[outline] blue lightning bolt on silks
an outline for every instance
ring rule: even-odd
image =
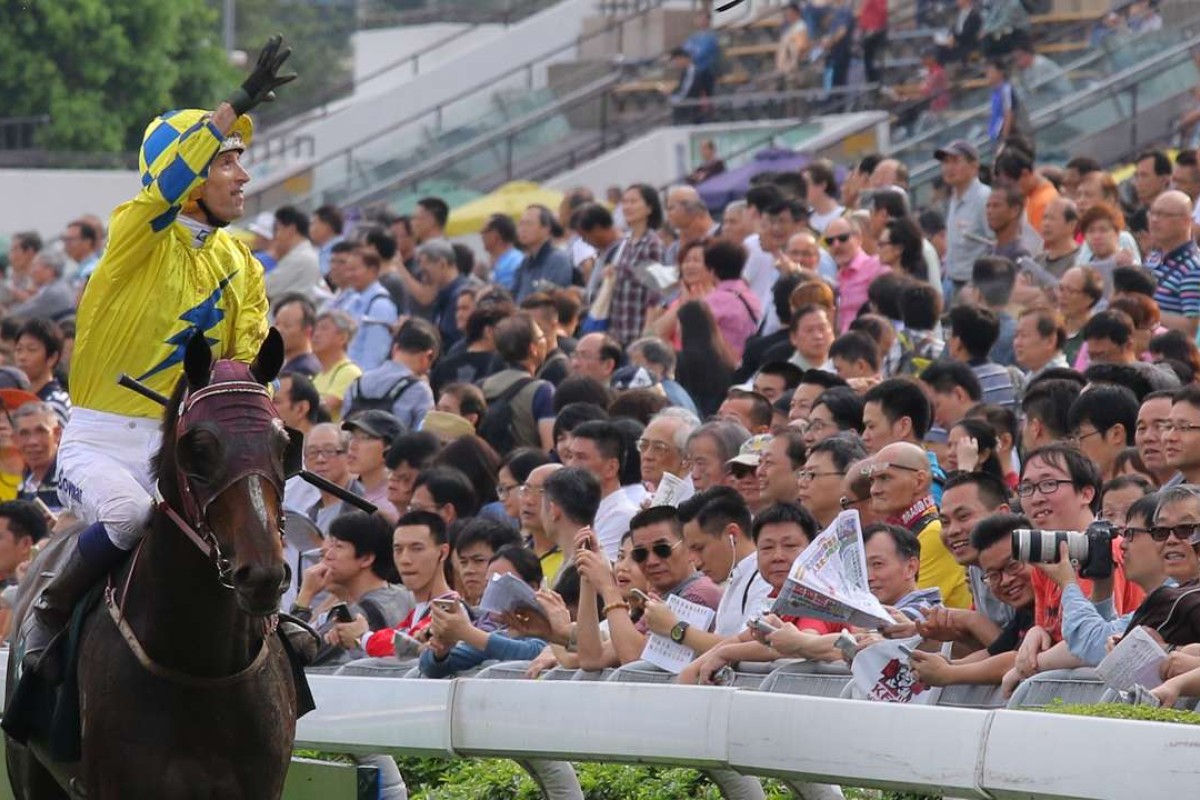
[[[143,381],[166,369],[183,362],[187,344],[196,332],[208,332],[224,319],[225,311],[217,306],[223,296],[224,290],[237,273],[236,269],[223,279],[214,290],[205,300],[181,314],[179,319],[187,323],[186,327],[166,340],[167,344],[174,345],[174,349],[167,357],[136,380]],[[217,339],[206,336],[206,341],[210,346],[217,343]]]

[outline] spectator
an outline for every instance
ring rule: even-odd
[[[432,464],[435,456],[441,448],[441,443],[433,434],[425,432],[401,433],[387,450],[385,460],[388,471],[387,488],[389,502],[397,509],[407,508],[411,501],[414,488],[419,473]]]
[[[1176,473],[1175,469],[1167,464],[1164,446],[1165,425],[1169,422],[1174,392],[1167,390],[1163,390],[1150,393],[1144,397],[1138,411],[1135,430],[1135,444],[1141,461],[1157,486],[1166,485]]]
[[[381,514],[390,519],[394,519],[400,515],[388,498],[388,474],[384,456],[388,448],[405,431],[402,423],[394,416],[386,411],[372,409],[359,412],[342,423],[342,429],[350,432],[350,438],[347,448],[347,466],[362,486],[364,498],[376,506]]]
[[[949,37],[945,44],[939,44],[937,49],[938,59],[944,66],[958,61],[965,66],[972,55],[979,47],[982,24],[982,17],[973,0],[955,0],[956,12],[949,29]]]
[[[1091,317],[1081,332],[1089,362],[1099,364],[1130,364],[1138,361],[1138,354],[1135,350],[1133,322],[1125,312],[1111,308],[1100,312]]]
[[[1028,452],[1064,438],[1070,434],[1068,417],[1070,406],[1079,395],[1083,384],[1077,381],[1055,378],[1043,375],[1028,391],[1022,399],[1022,409],[1024,418],[1022,430],[1022,446]]]
[[[932,364],[921,373],[920,380],[927,387],[932,403],[934,424],[947,431],[966,416],[969,409],[982,401],[982,389],[978,378],[971,368],[961,362],[947,360]]]
[[[990,360],[990,353],[999,336],[999,321],[989,309],[965,305],[952,308],[949,315],[950,333],[947,342],[948,351],[951,357],[968,364],[979,380],[983,402],[1016,409],[1022,388],[1014,379],[1014,371]]]
[[[391,296],[379,281],[381,262],[375,252],[359,247],[350,254],[347,264],[346,278],[348,286],[354,293],[346,303],[345,310],[358,326],[347,350],[350,358],[363,370],[371,370],[379,366],[387,359],[390,348],[391,329],[398,319],[397,309]]]
[[[865,333],[858,331],[849,331],[838,337],[829,350],[830,359],[838,376],[848,381],[859,379],[870,381],[880,380],[879,346],[877,342]]]
[[[75,308],[75,294],[64,279],[65,259],[62,254],[49,250],[41,250],[35,257],[29,271],[32,293],[27,299],[12,306],[8,311],[8,316],[14,320],[45,319],[57,322],[73,316]]]
[[[942,541],[957,563],[966,569],[975,609],[996,627],[995,636],[1016,617],[1016,610],[995,594],[980,563],[980,550],[972,541],[972,534],[980,522],[987,518],[1010,513],[1009,495],[1006,485],[996,476],[977,471],[967,471],[954,474],[947,482],[940,511]],[[972,633],[988,629],[976,621],[970,627]],[[966,617],[958,612],[949,612],[951,620],[956,616],[965,621]],[[976,639],[984,646],[990,646],[990,642],[976,635]]]
[[[687,440],[686,446],[687,460],[691,465],[690,475],[695,491],[699,492],[716,485],[725,484],[728,462],[737,455],[742,444],[749,436],[749,432],[738,423],[726,421],[712,421],[704,424],[692,431]]]
[[[1005,472],[999,461],[997,433],[986,418],[978,417],[961,419],[950,428],[946,442],[947,448],[945,464],[948,474],[964,470],[976,470],[984,472],[1000,480],[1005,480]]]
[[[32,548],[44,539],[49,532],[45,515],[31,502],[23,500],[9,500],[0,502],[0,581],[7,586],[15,585],[18,568],[21,564],[31,560]]]
[[[608,316],[608,333],[623,345],[640,335],[645,325],[647,308],[661,302],[658,292],[647,285],[635,269],[648,263],[661,263],[663,259],[662,245],[658,233],[664,218],[657,191],[645,184],[634,184],[622,194],[621,207],[630,231],[623,245],[602,272],[600,292],[609,286],[612,298]]]
[[[77,264],[77,279],[80,285],[84,284],[92,275],[99,263],[102,252],[99,231],[88,221],[80,219],[71,222],[62,237],[63,246],[67,256]]]
[[[804,436],[800,431],[786,430],[772,438],[760,455],[756,471],[759,501],[763,507],[778,503],[796,503],[798,489],[796,473],[805,463],[807,449]]]
[[[707,109],[701,101],[713,93],[714,84],[711,75],[698,69],[694,63],[691,54],[685,49],[681,47],[672,50],[669,55],[669,65],[678,72],[678,78],[674,88],[668,94],[668,100],[672,108],[672,123],[676,125],[693,125],[706,121]],[[667,86],[663,84],[662,91],[667,94]]]
[[[997,186],[993,188],[986,201],[985,210],[988,226],[993,236],[994,242],[989,249],[989,254],[1006,258],[1012,262],[1031,255],[1022,242],[1022,232],[1024,228],[1024,198],[1019,188],[1011,185]]]
[[[418,644],[429,644],[432,600],[458,599],[446,582],[444,566],[450,555],[445,523],[435,514],[422,511],[407,512],[399,519],[393,535],[393,550],[395,565],[405,586],[413,596],[416,607],[395,627],[370,632],[365,618],[335,625],[336,638],[344,645],[359,642],[368,655],[374,657],[396,656],[407,659],[416,656],[416,650],[408,641],[414,638]]]
[[[600,480],[585,468],[547,464],[532,471],[526,484],[527,492],[522,495],[523,513],[522,521],[526,523],[524,509],[531,509],[531,518],[536,519],[534,530],[539,531],[547,544],[552,543],[559,567],[555,571],[561,576],[562,565],[573,563],[577,545],[576,536],[583,529],[590,530],[602,502],[602,488]],[[546,573],[551,583],[555,583],[555,575]]]
[[[1018,321],[1013,343],[1015,363],[1026,370],[1025,382],[1028,387],[1037,376],[1047,369],[1066,368],[1068,364],[1062,349],[1066,341],[1066,330],[1061,317],[1051,309],[1036,307],[1022,312]]]
[[[1145,265],[1154,273],[1158,283],[1154,298],[1162,313],[1162,324],[1168,328],[1181,330],[1190,336],[1195,336],[1200,315],[1200,250],[1192,239],[1191,205],[1186,195],[1177,191],[1168,191],[1155,198],[1150,210],[1150,232],[1154,248]]]
[[[931,280],[940,284],[940,275],[931,275],[923,250],[924,241],[916,223],[910,217],[899,217],[888,220],[878,236],[879,257],[882,264],[895,272],[897,276],[902,275],[908,276],[924,282]]]
[[[772,415],[771,403],[767,398],[753,391],[748,391],[734,387],[729,392],[727,397],[717,412],[719,418],[736,422],[753,434],[757,435],[766,433],[770,427]]]
[[[1116,461],[1122,449],[1133,444],[1138,410],[1138,401],[1129,389],[1123,386],[1101,384],[1089,387],[1071,406],[1068,417],[1071,434],[1069,441],[1073,441],[1086,456],[1091,459],[1099,470],[1103,481],[1117,476]]]
[[[857,27],[861,37],[862,53],[866,83],[882,84],[882,72],[877,62],[887,41],[888,23],[888,7],[887,0],[865,0],[858,10]]]
[[[1178,471],[1181,477],[1178,481],[1169,481],[1167,485],[1175,485],[1175,483],[1200,484],[1200,448],[1195,447],[1196,432],[1200,430],[1200,391],[1194,386],[1188,386],[1178,392],[1174,397],[1169,417],[1165,423],[1161,425],[1163,446],[1167,466]]]
[[[508,661],[533,659],[546,648],[546,641],[534,636],[518,636],[515,630],[486,630],[484,625],[473,623],[465,607],[457,602],[450,611],[435,604],[431,610],[434,644],[420,654],[419,665],[422,676],[428,678],[450,677],[462,671],[476,667],[488,660]],[[486,565],[487,581],[508,574],[515,575],[536,591],[542,586],[543,573],[535,555],[511,543],[497,550]]]
[[[752,383],[753,389],[756,393],[761,394],[773,403],[785,394],[795,389],[799,384],[803,371],[794,365],[787,362],[769,362],[761,367],[755,375]]]
[[[486,414],[487,406],[481,390],[477,385],[466,383],[454,383],[444,386],[435,407],[436,411],[455,416],[460,418],[468,423],[468,430],[472,433],[476,433]],[[427,413],[426,420],[430,419]]]
[[[434,392],[440,395],[443,388],[454,383],[479,383],[504,368],[503,362],[495,350],[495,331],[497,324],[511,315],[511,308],[491,305],[475,308],[467,319],[465,343],[465,348],[455,353],[448,352],[438,359],[430,373],[430,381]]]
[[[631,343],[626,351],[630,365],[647,370],[658,382],[671,405],[680,407],[694,414],[698,411],[689,393],[675,380],[676,352],[658,337],[644,337]]]
[[[1064,323],[1066,337],[1062,350],[1069,364],[1076,363],[1083,344],[1083,329],[1097,305],[1103,297],[1104,287],[1103,275],[1094,268],[1075,266],[1065,272],[1058,288],[1059,309]]]
[[[344,240],[344,217],[341,211],[336,206],[327,204],[319,207],[314,211],[308,227],[312,243],[318,248],[318,260],[321,276],[328,275],[333,247]]]
[[[430,323],[418,318],[409,318],[400,327],[391,344],[390,359],[379,366],[361,374],[346,390],[342,404],[343,415],[348,418],[360,409],[380,409],[390,412],[406,429],[415,430],[419,429],[426,414],[434,407],[434,395],[426,379],[441,349],[438,333]]]
[[[512,528],[498,521],[482,518],[464,520],[453,539],[453,554],[463,598],[467,606],[479,606],[492,573],[489,567],[498,552],[507,547],[520,547],[519,536]],[[541,581],[539,577],[535,590],[539,589]],[[538,563],[536,555],[531,557]]]
[[[724,172],[726,168],[725,162],[719,157],[715,142],[711,139],[704,139],[699,144],[700,165],[689,174],[686,180],[690,185],[697,185]]]
[[[436,514],[444,520],[448,530],[454,522],[474,517],[479,509],[478,498],[469,478],[459,469],[446,466],[432,466],[420,471],[415,482],[412,496],[407,511],[428,511]]]
[[[55,323],[40,319],[30,319],[23,323],[18,331],[16,345],[14,349],[16,365],[29,380],[29,389],[42,401],[50,405],[58,415],[61,424],[65,426],[70,416],[71,406],[70,397],[55,376],[55,370],[62,356],[63,336],[61,329]]]
[[[721,56],[721,49],[719,37],[712,27],[711,11],[703,10],[695,13],[695,29],[687,38],[682,47],[688,52],[697,71],[706,75],[706,81],[715,81],[718,72]]]
[[[970,278],[974,262],[986,253],[989,230],[986,212],[987,200],[991,190],[979,180],[979,155],[974,146],[965,140],[956,140],[935,151],[935,157],[941,164],[941,176],[951,191],[946,221],[947,235],[943,294],[948,307]]]
[[[304,454],[306,467],[320,477],[361,496],[365,491],[350,470],[347,455],[350,438],[349,433],[332,424],[324,423],[314,426],[306,437]],[[336,496],[324,491],[320,491],[318,500],[306,507],[305,514],[323,534],[327,534],[334,519],[354,509]]]
[[[831,0],[832,16],[827,33],[821,41],[821,48],[826,54],[827,85],[837,89],[847,85],[853,49],[856,20],[850,0]],[[835,100],[834,107],[840,107],[840,103]]]
[[[866,452],[858,439],[847,436],[833,436],[811,445],[804,466],[796,472],[797,480],[797,499],[801,505],[812,513],[821,529],[828,527],[843,509],[839,502],[841,495],[841,485],[850,465],[866,457]]]
[[[273,247],[279,259],[278,263],[265,279],[268,300],[273,304],[287,294],[300,294],[310,300],[314,300],[314,291],[321,277],[320,259],[317,250],[309,239],[309,218],[293,206],[284,206],[275,211]]]
[[[629,520],[637,513],[638,508],[621,489],[620,467],[624,458],[623,445],[619,432],[612,423],[603,421],[585,422],[572,432],[569,466],[583,468],[597,476],[601,485],[601,501],[593,525],[597,535],[597,547],[611,559],[616,556],[621,536],[628,527]]]
[[[1013,346],[1017,322],[1007,311],[1013,295],[1017,279],[1017,267],[1011,260],[997,256],[987,256],[978,260],[973,267],[971,287],[977,303],[991,311],[995,317],[998,327],[997,338],[987,356],[990,360],[1004,367],[1011,367],[1015,362]]]
[[[651,630],[647,621],[652,617],[661,623],[655,634],[674,636],[675,641],[682,642],[688,628],[673,622],[669,628],[665,624],[674,615],[654,607],[663,603],[653,599],[647,606],[646,615],[635,625],[629,617],[628,603],[623,601],[606,559],[590,548],[578,548],[576,558],[582,580],[578,621],[578,643],[581,668],[595,670],[640,659],[646,636]],[[696,571],[684,542],[676,509],[664,506],[641,511],[629,521],[628,527],[632,534],[632,558],[640,567],[651,589],[664,599],[673,595],[717,611],[722,591],[705,575]],[[610,640],[601,643],[598,621],[601,617],[608,620]],[[603,608],[597,608],[597,594],[603,599]],[[589,534],[586,530],[579,537],[585,541]]]
[[[983,55],[991,60],[1006,56],[1027,39],[1030,27],[1029,15],[1020,0],[994,0],[984,7],[981,30],[981,44]]]
[[[621,345],[614,338],[602,333],[590,333],[581,338],[570,360],[571,374],[589,377],[607,386],[612,378],[614,372],[621,364],[623,357]]]
[[[64,509],[58,494],[59,478],[57,466],[57,459],[62,432],[62,427],[59,416],[53,407],[47,403],[39,401],[24,404],[11,414],[14,438],[25,465],[16,499],[30,501],[39,500],[56,515]]]
[[[511,438],[512,447],[540,447],[548,452],[554,447],[553,428],[555,414],[553,405],[554,389],[550,383],[533,377],[543,361],[548,341],[529,316],[519,314],[503,320],[496,325],[494,336],[498,355],[506,362],[506,368],[484,379],[482,387],[492,419],[503,420],[504,415],[510,419],[501,435]],[[497,452],[503,452],[509,448],[496,440],[497,435],[488,427],[486,418],[481,430]],[[512,410],[502,415],[499,409],[507,406]]]
[[[830,223],[826,231],[825,240],[838,267],[838,284],[840,291],[838,309],[839,331],[844,333],[867,300],[867,287],[881,273],[887,271],[876,258],[863,251],[860,229],[851,221],[839,218]]]
[[[829,309],[817,304],[808,304],[794,311],[789,326],[789,344],[793,349],[787,361],[803,370],[817,369],[833,373],[835,368],[830,358],[830,350],[835,339],[832,315]],[[775,354],[768,353],[769,358]]]
[[[932,496],[931,469],[925,453],[919,446],[906,442],[896,442],[883,447],[870,462],[869,471],[872,509],[877,513],[897,520],[920,541],[920,559],[922,566],[919,582],[919,588],[939,588],[944,605],[955,608],[970,608],[971,602],[965,572],[954,560],[941,538],[941,526],[938,516],[938,508]],[[896,604],[896,599],[883,600],[884,604]]]
[[[1056,279],[1060,279],[1065,271],[1076,264],[1080,251],[1080,247],[1076,240],[1076,234],[1080,232],[1080,216],[1074,201],[1065,197],[1056,197],[1046,205],[1039,232],[1043,240],[1043,252],[1035,258],[1037,265]]]
[[[679,255],[685,245],[694,242],[703,242],[715,235],[718,226],[712,218],[703,199],[693,186],[675,186],[667,192],[666,221],[678,234],[679,238],[666,251],[663,263],[675,265],[679,263]]]
[[[511,292],[515,291],[517,272],[524,258],[517,248],[517,229],[510,217],[502,214],[493,214],[480,232],[483,247],[490,259],[491,272],[490,277],[492,282]]]
[[[997,184],[1015,187],[1023,196],[1027,221],[1033,230],[1040,232],[1046,207],[1060,196],[1058,191],[1052,183],[1036,171],[1033,157],[1021,148],[1006,147],[996,159],[993,169]],[[1018,57],[1018,64],[1022,63]]]
[[[665,472],[681,478],[685,477],[685,448],[689,436],[700,424],[699,419],[692,413],[680,408],[671,408],[659,412],[650,420],[637,444],[640,460],[641,479],[648,486],[657,488]]]
[[[30,298],[36,289],[31,276],[33,264],[38,254],[44,248],[41,236],[32,230],[13,234],[10,241],[8,253],[8,271],[3,281],[0,297],[5,307],[22,302]]]
[[[839,386],[824,391],[813,402],[807,419],[808,423],[803,429],[804,441],[809,448],[826,439],[844,433],[860,435],[863,427],[862,416],[863,402],[859,395],[847,387]]]
[[[1028,114],[1023,101],[1016,93],[1009,77],[1009,68],[1003,60],[993,57],[987,63],[985,70],[986,81],[991,90],[991,112],[988,125],[988,138],[995,143],[1012,137],[1027,135],[1030,129]],[[1002,3],[1011,2],[1015,4],[1020,0],[1002,0]]]
[[[1015,81],[1028,107],[1034,98],[1047,102],[1065,97],[1073,91],[1072,83],[1065,70],[1045,55],[1037,53],[1032,44],[1027,40],[1020,43],[1015,47],[1013,60]]]
[[[391,554],[391,526],[382,518],[359,511],[352,511],[338,518],[329,527],[327,543],[320,562],[306,570],[295,602],[290,613],[306,622],[313,622],[326,642],[313,663],[318,666],[339,663],[365,656],[359,642],[347,640],[344,644],[333,632],[336,621],[327,611],[333,600],[345,604],[356,620],[362,620],[370,631],[386,629],[399,622],[412,612],[415,603],[410,592],[392,583],[397,576]],[[314,608],[314,601],[321,596],[329,598],[322,608]]]
[[[331,421],[328,412],[321,404],[319,394],[312,382],[301,373],[290,373],[279,377],[279,387],[274,397],[276,408],[285,424],[306,436],[316,424]]]
[[[707,305],[699,301],[689,301],[682,306],[679,313],[682,347],[678,354],[677,376],[680,383],[693,399],[701,416],[709,416],[715,412],[732,382],[734,358],[730,352],[728,342],[721,337],[716,321]]]
[[[915,374],[941,357],[945,346],[941,331],[941,287],[923,283],[909,282],[900,289],[899,307],[903,329],[897,332],[903,355],[901,360],[894,369],[893,375]]]
[[[292,373],[299,373],[311,379],[322,371],[322,364],[313,352],[312,343],[317,316],[316,308],[308,298],[301,294],[286,294],[279,298],[274,307],[274,326],[280,333],[284,346],[284,364],[280,371],[281,375]]]
[[[516,282],[516,300],[520,302],[533,292],[572,285],[572,266],[568,257],[564,252],[554,247],[551,234],[555,221],[553,212],[541,205],[528,206],[520,218],[517,227],[518,240],[527,254],[517,271]]]
[[[834,165],[828,159],[819,159],[805,166],[802,171],[807,185],[806,201],[812,210],[809,220],[809,225],[816,234],[823,235],[830,222],[842,216],[847,209],[838,202],[839,192]]]

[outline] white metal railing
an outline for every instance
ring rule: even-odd
[[[923,707],[763,693],[747,690],[669,685],[467,679],[440,681],[317,675],[309,677],[319,709],[298,722],[297,746],[352,753],[386,752],[447,757],[492,757],[652,763],[732,770],[793,781],[868,786],[976,798],[1168,798],[1192,796],[1200,776],[1200,726],[1122,721],[1023,711]]]

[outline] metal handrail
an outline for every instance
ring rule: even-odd
[[[361,138],[327,155],[311,166],[316,169],[325,164],[344,159],[352,158],[354,151],[368,145],[389,134],[427,118],[432,114],[436,120],[435,125],[440,131],[443,109],[455,103],[482,92],[494,91],[496,84],[515,75],[526,73],[527,83],[532,84],[532,74],[536,66],[563,53],[578,49],[585,43],[617,31],[619,37],[623,38],[625,26],[661,6],[668,0],[651,0],[645,9],[611,21],[601,28],[586,35],[580,35],[567,44],[542,53],[499,75],[493,75],[469,88],[410,115],[401,120]]]
[[[1200,45],[1200,32],[1187,40],[1157,54],[1149,59],[1129,67],[1080,93],[1062,99],[1042,108],[1030,117],[1035,131],[1043,127],[1061,122],[1072,114],[1094,105],[1105,95],[1112,95],[1130,88],[1135,88],[1147,77],[1146,73],[1162,71],[1166,68],[1192,59],[1194,49]],[[914,189],[931,179],[939,166],[936,160],[931,159],[912,171],[910,184]],[[987,144],[977,137],[976,144]],[[1200,22],[1200,17],[1191,23]]]

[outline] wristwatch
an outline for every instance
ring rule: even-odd
[[[670,630],[670,639],[677,644],[682,644],[685,638],[686,633],[690,626],[688,622],[684,621],[680,621]]]

